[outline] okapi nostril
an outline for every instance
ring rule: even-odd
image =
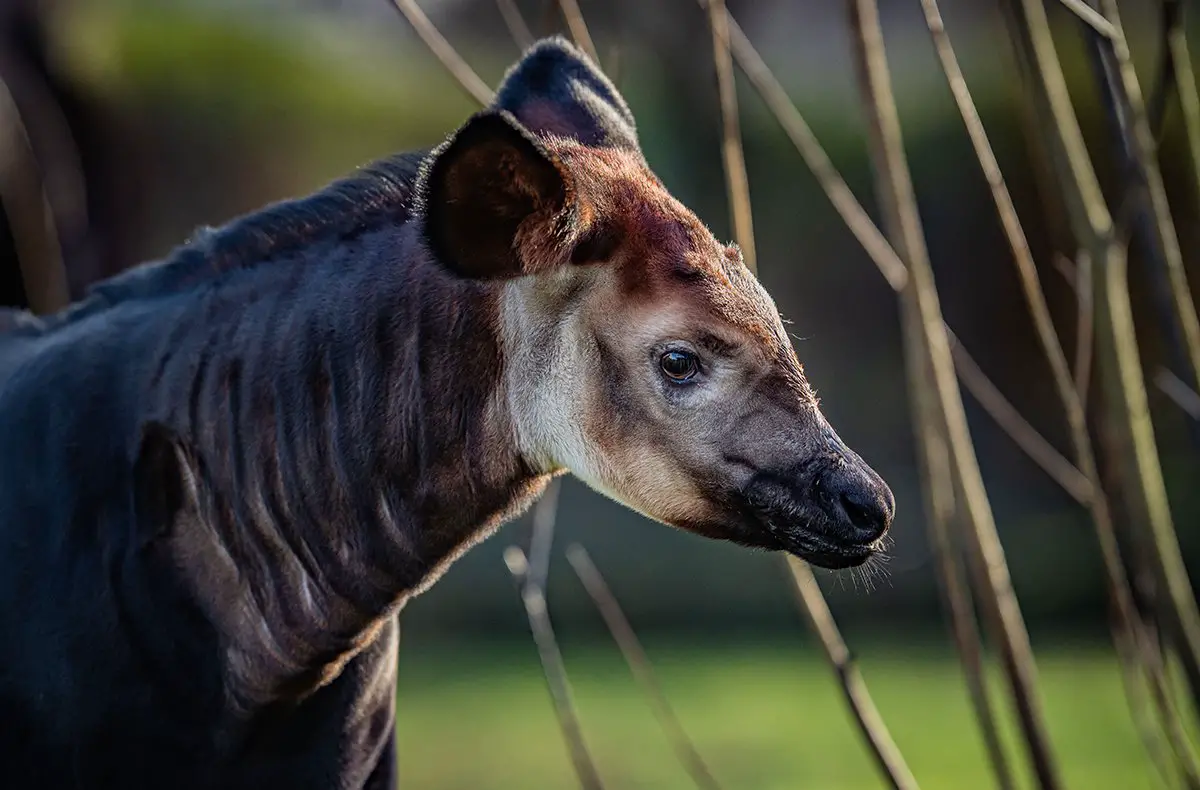
[[[891,510],[872,492],[852,488],[840,492],[838,503],[845,516],[849,526],[858,532],[866,535],[868,540],[873,540],[881,536],[887,530],[891,520]]]
[[[858,529],[865,531],[870,530],[878,521],[871,511],[868,505],[859,501],[858,497],[851,493],[843,492],[841,496],[841,505],[851,524]]]

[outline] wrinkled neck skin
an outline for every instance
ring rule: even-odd
[[[410,229],[393,229],[346,250],[334,248],[321,264],[260,266],[204,292],[162,344],[149,411],[178,438],[183,497],[169,534],[170,554],[221,637],[229,692],[242,709],[305,696],[333,679],[407,600],[430,586],[457,556],[520,512],[544,489],[550,469],[526,460],[516,442],[510,398],[503,383],[506,351],[501,316],[505,286],[452,279],[419,253],[387,256],[388,260],[356,260],[362,249],[414,249]]]

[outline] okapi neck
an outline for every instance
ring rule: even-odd
[[[400,264],[333,254],[320,264],[266,266],[198,296],[165,343],[152,408],[178,437],[187,497],[171,531],[172,553],[222,639],[231,692],[247,707],[306,695],[335,677],[347,660],[371,642],[381,623],[413,595],[430,586],[455,557],[525,507],[547,482],[518,458],[503,386],[498,287],[455,279],[416,254]],[[377,240],[355,248],[388,249]]]

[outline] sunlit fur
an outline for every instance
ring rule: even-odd
[[[170,255],[99,284],[86,299],[51,317],[0,310],[0,585],[0,761],[6,786],[321,790],[394,787],[397,613],[463,554],[533,502],[553,475],[568,471],[646,516],[708,537],[795,554],[826,568],[869,567],[894,516],[891,491],[824,420],[772,301],[732,247],[721,243],[649,171],[629,109],[609,81],[568,43],[553,39],[536,45],[505,77],[494,103],[433,149],[390,157],[305,198],[284,202],[197,235]],[[699,361],[698,375],[683,386],[665,379],[659,359],[671,344],[686,344]]]

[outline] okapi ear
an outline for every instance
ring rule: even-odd
[[[520,61],[507,72],[498,90],[492,107],[512,113],[531,132],[571,138],[590,146],[620,148],[641,155],[635,120],[626,102],[609,79],[585,55],[564,39],[556,36],[542,40],[529,49]]]
[[[530,274],[545,266],[547,261],[524,259],[519,248],[541,246],[518,244],[541,230],[536,223],[543,223],[551,237],[559,223],[569,222],[574,189],[565,168],[507,112],[484,111],[472,117],[444,146],[434,153],[422,176],[418,190],[424,214],[424,237],[437,260],[460,276],[481,279],[509,278]]]

